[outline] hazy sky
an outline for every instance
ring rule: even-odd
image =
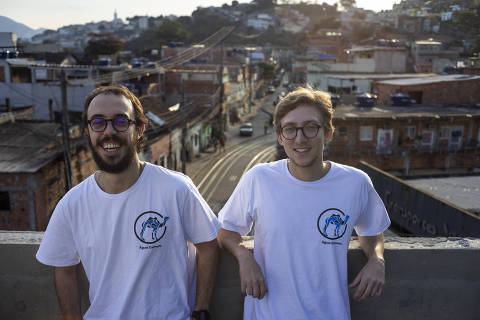
[[[231,4],[231,0],[159,0],[155,1],[145,0],[74,0],[1,0],[0,14],[35,29],[42,27],[52,29],[56,29],[62,26],[72,24],[82,24],[93,21],[112,20],[114,11],[116,8],[119,18],[124,19],[136,15],[143,15],[154,16],[174,14],[177,15],[190,15],[195,10],[197,6],[219,6],[225,3]],[[400,0],[357,0],[357,6],[367,9],[371,9],[377,11],[384,9],[391,9],[393,4]],[[326,2],[332,4],[336,2],[335,0],[318,0],[317,3]],[[309,3],[314,3],[316,0],[308,0]],[[238,2],[251,2],[249,1],[241,0]]]

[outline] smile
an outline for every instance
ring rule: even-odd
[[[115,151],[120,148],[120,145],[115,143],[104,143],[102,146],[103,149],[109,152],[111,152]]]

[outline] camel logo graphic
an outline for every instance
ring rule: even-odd
[[[344,234],[347,228],[347,224],[349,220],[350,216],[344,214],[341,210],[334,208],[329,208],[321,213],[319,217],[317,222],[317,226],[319,231],[324,237],[328,239],[333,240],[341,238]]]
[[[152,244],[162,239],[165,234],[167,228],[166,224],[170,217],[165,216],[153,211],[148,211],[139,215],[136,220],[134,226],[134,232],[137,238],[142,242],[148,244]]]

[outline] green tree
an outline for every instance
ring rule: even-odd
[[[175,20],[175,21],[170,20],[166,20],[156,29],[153,32],[158,44],[164,44],[173,41],[185,41],[189,39],[190,33],[185,29],[181,23]]]
[[[113,55],[125,48],[125,41],[119,39],[112,36],[111,37],[107,37],[96,40],[90,40],[84,50],[86,55],[92,57],[96,57],[99,55]]]
[[[348,10],[356,6],[356,0],[339,0],[338,2],[343,9]]]
[[[273,79],[275,75],[275,65],[273,64],[268,63],[264,62],[262,62],[257,65],[262,69],[262,74],[264,79],[267,80]]]
[[[271,0],[255,0],[253,1],[259,9],[270,9],[274,7],[276,2],[277,1]]]

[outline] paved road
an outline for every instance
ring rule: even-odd
[[[226,151],[222,153],[219,152],[203,155],[201,159],[197,159],[194,165],[187,165],[187,174],[190,176],[202,195],[211,207],[214,212],[218,213],[230,196],[242,175],[249,169],[256,164],[275,160],[276,146],[276,138],[272,128],[270,126],[266,135],[264,132],[264,125],[266,121],[270,121],[270,114],[273,114],[273,101],[284,88],[278,87],[275,93],[268,95],[257,101],[251,116],[245,118],[243,122],[251,122],[254,129],[254,133],[252,137],[241,137],[239,134],[239,124],[228,129],[227,136],[228,137]]]

